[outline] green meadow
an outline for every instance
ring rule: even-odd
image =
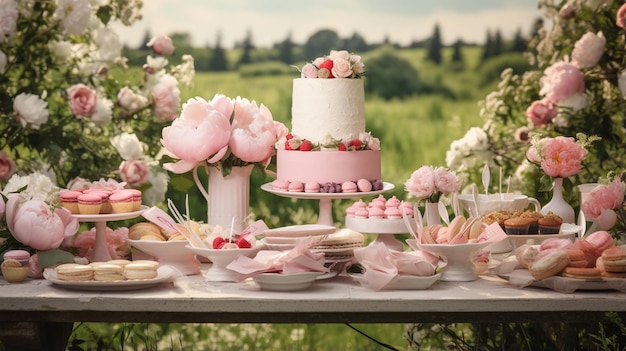
[[[485,84],[478,62],[481,48],[464,48],[465,66],[461,68],[447,64],[438,66],[425,62],[423,49],[397,50],[396,54],[412,63],[423,81],[444,86],[454,92],[455,99],[441,95],[416,95],[408,98],[387,100],[366,94],[367,129],[381,140],[383,180],[395,184],[395,189],[384,196],[395,195],[402,200],[407,197],[402,185],[413,171],[423,165],[445,166],[445,154],[453,140],[461,138],[470,127],[482,125],[478,103],[495,85],[498,79]],[[86,341],[80,346],[84,349],[112,349],[183,350],[187,349],[202,350],[380,350],[384,348],[344,324],[109,324],[87,323],[78,325],[71,338]],[[197,96],[209,100],[217,93],[232,97],[241,96],[264,104],[272,111],[274,119],[283,122],[290,128],[291,94],[292,80],[300,75],[295,68],[289,66],[285,73],[276,75],[248,74],[246,69],[219,73],[197,73],[193,88],[182,91],[182,101]],[[257,219],[264,219],[269,227],[316,222],[318,206],[315,200],[286,199],[261,191],[260,186],[273,178],[253,173],[251,188],[251,210]],[[359,324],[354,326],[373,338],[402,350],[409,346],[403,336],[405,324]],[[193,201],[199,202],[191,216],[200,220],[206,215],[206,203],[202,203],[199,194],[188,181],[188,191]],[[345,208],[355,200],[335,200],[333,207],[336,225],[342,227]],[[184,200],[184,194],[173,189],[168,195],[178,201]],[[446,49],[443,60],[449,61],[451,52]],[[363,56],[367,69],[368,55]],[[369,234],[367,239],[372,240],[374,236]]]

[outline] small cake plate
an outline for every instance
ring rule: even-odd
[[[277,291],[294,291],[303,290],[311,287],[318,277],[326,273],[323,272],[300,272],[296,273],[291,273],[287,274],[281,273],[263,273],[252,276],[252,279],[260,286],[262,290]]]
[[[391,183],[383,182],[383,189],[381,190],[366,192],[352,192],[330,193],[320,193],[292,192],[274,189],[270,183],[268,183],[261,185],[261,189],[270,193],[284,197],[302,199],[315,199],[319,200],[319,205],[318,224],[328,225],[330,226],[334,225],[332,213],[332,199],[347,199],[377,195],[392,190],[395,186]]]
[[[407,225],[403,219],[383,219],[357,218],[353,216],[346,216],[345,221],[345,227],[358,232],[367,233],[378,234],[375,241],[384,243],[388,248],[398,251],[404,251],[404,247],[402,243],[394,237],[394,234],[400,234],[409,233]],[[415,232],[417,226],[415,221],[409,221],[409,222]]]
[[[458,244],[422,244],[417,247],[415,239],[407,239],[406,242],[413,250],[424,250],[441,257],[448,265],[443,270],[442,275],[439,280],[444,281],[472,281],[477,279],[472,260],[475,254],[490,244],[489,242]]]
[[[205,275],[205,280],[215,282],[237,282],[237,272],[227,269],[226,266],[232,262],[238,257],[242,255],[249,257],[253,257],[264,245],[258,245],[254,248],[240,249],[209,249],[199,248],[188,245],[185,247],[197,255],[204,257],[210,260],[212,264]]]
[[[185,247],[189,244],[187,240],[158,241],[154,240],[137,240],[127,239],[127,241],[131,246],[136,248],[148,255],[153,257],[162,265],[167,265],[176,269],[184,275],[195,275],[200,273],[200,262],[196,259],[196,255]]]

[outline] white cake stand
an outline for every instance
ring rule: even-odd
[[[329,225],[334,225],[332,210],[332,199],[349,199],[381,194],[393,189],[395,187],[392,183],[383,182],[383,189],[378,191],[362,192],[322,193],[293,192],[277,190],[272,187],[270,183],[262,184],[261,189],[270,193],[284,197],[302,199],[314,199],[319,200],[319,205],[318,224]]]
[[[108,249],[108,246],[106,240],[106,230],[108,221],[118,221],[136,218],[140,216],[148,207],[142,205],[139,211],[123,213],[103,214],[95,214],[91,215],[85,214],[74,214],[73,216],[80,222],[94,222],[96,230],[93,258],[93,262],[105,262],[112,259]]]
[[[410,233],[405,222],[402,218],[398,219],[371,219],[357,218],[353,216],[346,216],[345,221],[346,228],[359,232],[366,233],[374,233],[378,235],[374,242],[381,242],[391,249],[398,251],[404,251],[404,247],[401,241],[397,240],[393,234],[401,234]],[[416,221],[409,221],[415,232],[416,225]]]

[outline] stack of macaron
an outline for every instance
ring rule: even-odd
[[[65,189],[60,191],[59,194],[62,206],[67,209],[73,214],[89,215],[100,214],[123,213],[138,211],[140,208],[142,200],[142,192],[136,189],[126,189],[110,190],[95,188],[90,189],[78,190],[71,190]]]
[[[165,241],[187,240],[187,237],[179,231],[171,230],[166,230],[151,222],[139,222],[129,226],[128,238],[132,240],[143,240],[160,241],[167,242]],[[183,225],[178,225],[181,232],[186,234],[187,230]],[[192,221],[190,224],[193,230],[198,224]]]
[[[23,250],[9,250],[4,253],[2,259],[2,263],[0,266],[3,277],[7,282],[14,283],[22,282],[27,276],[29,269],[30,252]]]
[[[289,181],[277,179],[270,183],[272,188],[279,191],[294,192],[317,193],[350,193],[363,192],[378,191],[383,189],[384,185],[381,180],[374,180],[360,179],[357,181],[346,181],[341,183],[329,182],[324,183],[312,182]]]
[[[64,281],[76,282],[85,281],[114,281],[133,280],[152,279],[158,276],[159,263],[155,261],[145,260],[130,261],[128,260],[112,260],[105,262],[95,262],[88,264],[67,263],[59,265],[55,269],[57,279]]]
[[[412,218],[414,213],[412,203],[401,201],[394,196],[388,199],[380,195],[368,203],[365,202],[361,199],[353,203],[346,211],[347,216],[363,219],[402,219],[403,213]]]
[[[551,238],[547,239],[537,246],[523,245],[517,248],[514,252],[520,266],[529,270],[531,274],[535,279],[539,280],[558,275],[571,278],[584,279],[599,279],[612,276],[617,277],[626,277],[626,248],[617,247],[609,232],[603,231],[597,231],[584,238],[580,238],[573,242],[568,239],[560,238]],[[606,263],[610,261],[608,270]],[[615,276],[611,273],[620,273]]]

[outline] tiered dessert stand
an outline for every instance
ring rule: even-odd
[[[85,214],[78,214],[72,215],[80,222],[94,222],[96,230],[93,257],[93,262],[104,262],[112,259],[107,246],[106,237],[107,221],[120,221],[139,217],[148,207],[143,205],[139,211],[123,213],[101,214],[95,214],[91,215]]]
[[[271,185],[271,183],[267,183],[261,186],[261,189],[270,193],[284,197],[302,199],[314,199],[319,200],[319,211],[317,224],[320,224],[333,226],[334,224],[332,212],[332,199],[348,199],[376,195],[384,193],[393,189],[394,185],[390,183],[384,182],[382,190],[366,192],[334,193],[317,193],[295,192],[283,191],[274,189]]]

